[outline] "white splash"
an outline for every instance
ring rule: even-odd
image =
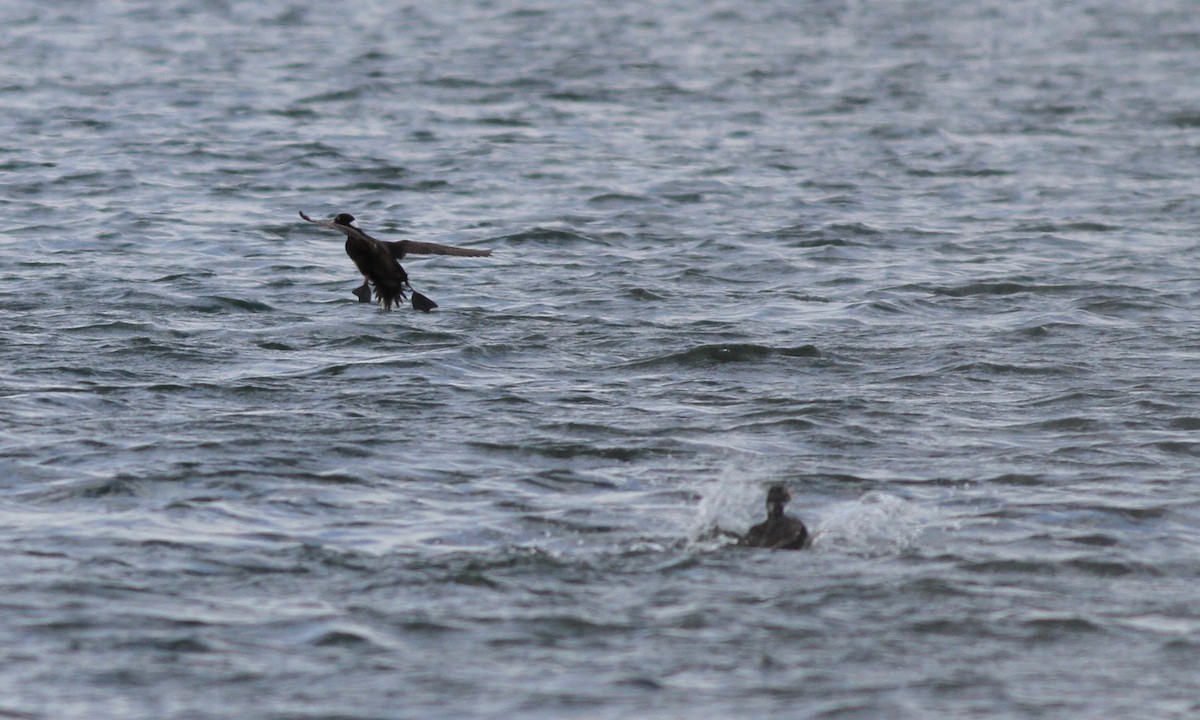
[[[929,527],[933,519],[930,511],[898,496],[874,490],[855,500],[835,503],[823,509],[815,523],[810,525],[814,533],[814,549],[872,556],[898,554],[910,549],[916,544],[925,528]]]
[[[825,502],[826,495],[816,504],[816,498],[806,495],[804,478],[786,465],[772,458],[739,452],[735,457],[730,457],[714,479],[699,489],[700,499],[687,534],[687,543],[701,550],[710,550],[733,541],[732,534],[742,534],[765,517],[765,494],[771,485],[782,482],[791,490],[794,500],[788,510],[805,522],[813,536],[813,550],[867,556],[884,556],[904,553],[915,546],[924,532],[942,522],[935,509],[886,491],[870,491],[853,500]]]
[[[720,533],[744,533],[752,524],[762,521],[766,488],[785,476],[776,462],[756,457],[740,457],[730,461],[716,479],[700,489],[701,498],[688,536],[691,543],[706,543],[716,538],[722,544],[732,538],[720,539]]]

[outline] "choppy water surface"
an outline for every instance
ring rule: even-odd
[[[861,1],[312,3],[169,2],[6,3],[0,10],[0,201],[6,214],[0,249],[0,716],[20,718],[726,718],[1192,717],[1200,710],[1199,511],[1194,493],[1200,426],[1200,194],[1200,14],[1190,1],[865,2]],[[350,211],[373,234],[494,249],[492,259],[415,258],[405,263],[416,287],[442,305],[433,315],[356,304],[349,291],[359,282],[337,236],[299,221],[297,210],[324,217]],[[817,540],[812,553],[735,549],[710,532],[748,528],[771,481],[787,481]]]

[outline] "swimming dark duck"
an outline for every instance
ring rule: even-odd
[[[811,546],[811,539],[805,525],[797,519],[785,514],[784,507],[792,498],[786,487],[780,484],[771,487],[768,492],[766,502],[768,513],[767,520],[750,528],[748,532],[738,540],[738,545],[774,549],[799,550]]]
[[[411,303],[414,309],[428,312],[437,307],[436,303],[412,288],[407,274],[398,261],[410,254],[429,254],[480,257],[490,256],[491,251],[456,247],[434,243],[407,240],[393,241],[380,241],[368,235],[356,226],[354,217],[346,213],[339,214],[331,221],[314,220],[301,211],[302,219],[323,227],[339,231],[346,235],[345,250],[363,276],[364,283],[351,292],[362,302],[371,302],[372,286],[376,299],[386,310],[400,304],[406,297],[405,287],[412,295]]]

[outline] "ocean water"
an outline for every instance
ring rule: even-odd
[[[1191,718],[1200,713],[1200,514],[1195,481],[1200,444],[1200,9],[1187,0],[909,0],[299,2],[198,0],[44,3],[0,4],[0,656],[0,718]],[[492,258],[407,258],[412,284],[441,305],[430,315],[357,303],[350,292],[360,280],[337,235],[300,221],[298,210],[320,218],[350,211],[370,234],[492,249]],[[817,540],[809,553],[735,548],[720,531],[741,532],[761,517],[766,487],[783,481]]]

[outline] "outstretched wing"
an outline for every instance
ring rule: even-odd
[[[491,255],[491,250],[464,248],[433,243],[408,240],[385,242],[391,251],[393,256],[398,260],[409,254],[440,255],[445,255],[469,257],[486,257]]]
[[[344,226],[338,226],[329,221],[321,220],[317,220],[310,217],[302,211],[298,211],[301,218],[307,221],[329,229],[338,229]]]
[[[353,238],[357,238],[373,242],[379,242],[358,228],[351,226],[338,224],[330,221],[316,220],[308,216],[302,211],[298,213],[303,219],[324,228],[340,231],[348,237]]]

